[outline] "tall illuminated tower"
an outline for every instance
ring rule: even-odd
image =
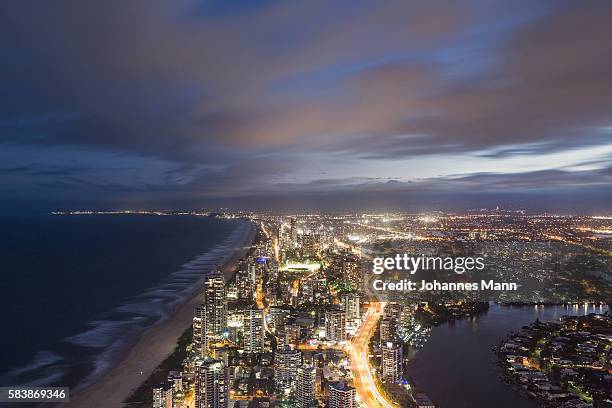
[[[315,406],[315,393],[316,371],[315,367],[309,365],[301,367],[297,370],[296,392],[296,396],[298,404],[298,408],[309,408]]]
[[[290,221],[290,232],[291,242],[294,246],[297,242],[297,237],[298,233],[297,228],[297,222],[296,218],[291,218]]]
[[[380,322],[379,330],[380,342],[381,347],[385,345],[386,343],[395,341],[397,336],[397,323],[394,319],[390,318],[383,318]]]
[[[360,300],[359,296],[355,293],[348,293],[342,296],[342,302],[346,317],[346,325],[353,328],[358,327],[360,322]]]
[[[346,341],[346,315],[344,311],[335,309],[334,310],[330,310],[325,313],[325,324],[326,336],[327,340],[337,342]]]
[[[259,353],[263,352],[264,346],[264,337],[263,316],[262,311],[256,308],[252,308],[244,311],[243,330],[244,330],[243,345],[244,351],[247,353]]]
[[[208,358],[195,360],[195,408],[227,408],[229,399],[228,392],[228,382],[225,367],[222,361]]]
[[[194,311],[193,324],[193,343],[194,349],[200,357],[205,357],[208,353],[208,342],[207,329],[206,308],[204,304],[196,306]]]
[[[402,345],[397,342],[388,342],[382,346],[382,358],[381,363],[382,379],[384,382],[395,383],[399,381],[403,374],[403,352]]]
[[[276,350],[274,356],[274,376],[277,387],[290,389],[294,387],[298,370],[298,369],[302,364],[302,353],[296,349],[292,349],[289,345]]]
[[[210,337],[221,337],[227,330],[227,304],[225,282],[223,274],[218,271],[208,275],[204,279],[204,304],[206,311],[206,329]]]

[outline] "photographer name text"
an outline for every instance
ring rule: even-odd
[[[389,281],[377,279],[372,282],[373,288],[378,291],[479,291],[514,291],[518,289],[518,284],[514,282],[497,282],[493,280],[481,280],[478,282],[441,282],[436,280],[430,281],[421,280],[420,282],[406,279],[401,280]]]

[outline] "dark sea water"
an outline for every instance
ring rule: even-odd
[[[0,218],[0,298],[2,329],[0,339],[0,385],[86,385],[107,370],[144,329],[168,317],[176,305],[191,295],[198,287],[204,274],[225,261],[238,247],[243,246],[251,228],[250,223],[191,216],[101,215],[58,216],[47,215],[35,217]]]
[[[582,315],[590,313],[605,313],[609,308],[589,305],[584,305],[566,308],[562,306],[540,307],[503,307],[493,303],[487,313],[476,317],[444,324],[434,328],[431,337],[422,350],[419,350],[409,363],[408,373],[419,389],[427,393],[438,408],[538,408],[536,401],[521,395],[503,382],[499,375],[496,356],[492,349],[500,343],[508,334],[534,322],[537,318],[543,321],[557,320],[564,315]]]

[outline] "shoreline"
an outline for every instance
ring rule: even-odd
[[[141,333],[134,344],[116,364],[97,381],[71,395],[68,403],[62,404],[62,407],[73,408],[89,408],[120,407],[125,405],[124,401],[138,388],[175,348],[177,340],[192,323],[193,309],[197,304],[201,303],[202,289],[200,286],[192,295],[183,302],[177,305],[168,319],[150,327]],[[220,269],[227,279],[234,274],[239,260],[246,254],[256,236],[257,226],[250,221],[244,221],[251,224],[248,236]]]

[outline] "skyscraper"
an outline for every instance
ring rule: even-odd
[[[284,347],[277,349],[274,356],[274,376],[277,387],[282,388],[291,388],[295,386],[295,383],[298,369],[302,364],[302,353],[298,350],[285,345]]]
[[[336,309],[333,309],[325,312],[325,331],[327,340],[337,342],[346,341],[346,315],[344,311]]]
[[[227,329],[227,304],[225,282],[223,274],[217,271],[205,277],[204,282],[204,303],[206,311],[206,324],[207,333],[212,337],[221,337]]]
[[[196,306],[194,311],[193,324],[193,345],[196,352],[198,356],[203,357],[207,356],[208,352],[207,320],[206,317],[206,308],[204,304]]]
[[[301,236],[302,250],[302,258],[307,259],[312,259],[316,257],[317,247],[315,237],[311,232],[307,232],[309,233],[305,233]]]
[[[256,263],[252,262],[250,262],[247,267],[247,274],[250,282],[253,287],[255,287],[257,283],[257,267]]]
[[[261,310],[256,308],[251,308],[244,311],[243,334],[243,347],[246,353],[258,353],[263,352],[264,346],[264,338],[263,315]]]
[[[382,354],[381,365],[382,379],[384,382],[397,383],[403,374],[403,352],[402,345],[397,342],[388,342],[382,346]]]
[[[343,306],[346,316],[346,325],[353,328],[358,327],[360,322],[360,300],[359,296],[355,293],[349,293],[342,296],[342,300]]]
[[[295,245],[297,242],[297,237],[298,233],[297,228],[297,222],[296,218],[291,218],[290,221],[290,236],[292,244]]]
[[[380,344],[382,348],[386,343],[395,341],[397,336],[397,323],[393,318],[385,318],[381,319],[380,324],[380,328],[379,332],[380,338]]]
[[[196,401],[195,408],[227,408],[229,399],[228,392],[228,382],[225,367],[222,361],[208,358],[200,358],[195,361],[195,397]]]
[[[296,397],[298,404],[298,408],[309,408],[314,406],[315,394],[316,368],[312,366],[304,366],[297,369]]]
[[[251,265],[243,265],[242,268],[238,270],[235,276],[235,280],[237,289],[237,294],[240,299],[254,300],[255,295],[256,285],[252,279],[254,278],[250,274]]]
[[[356,403],[355,398],[356,392],[355,388],[349,386],[344,382],[337,382],[329,384],[329,408],[356,408]]]
[[[163,383],[153,388],[153,408],[173,408],[173,389],[171,383]]]

